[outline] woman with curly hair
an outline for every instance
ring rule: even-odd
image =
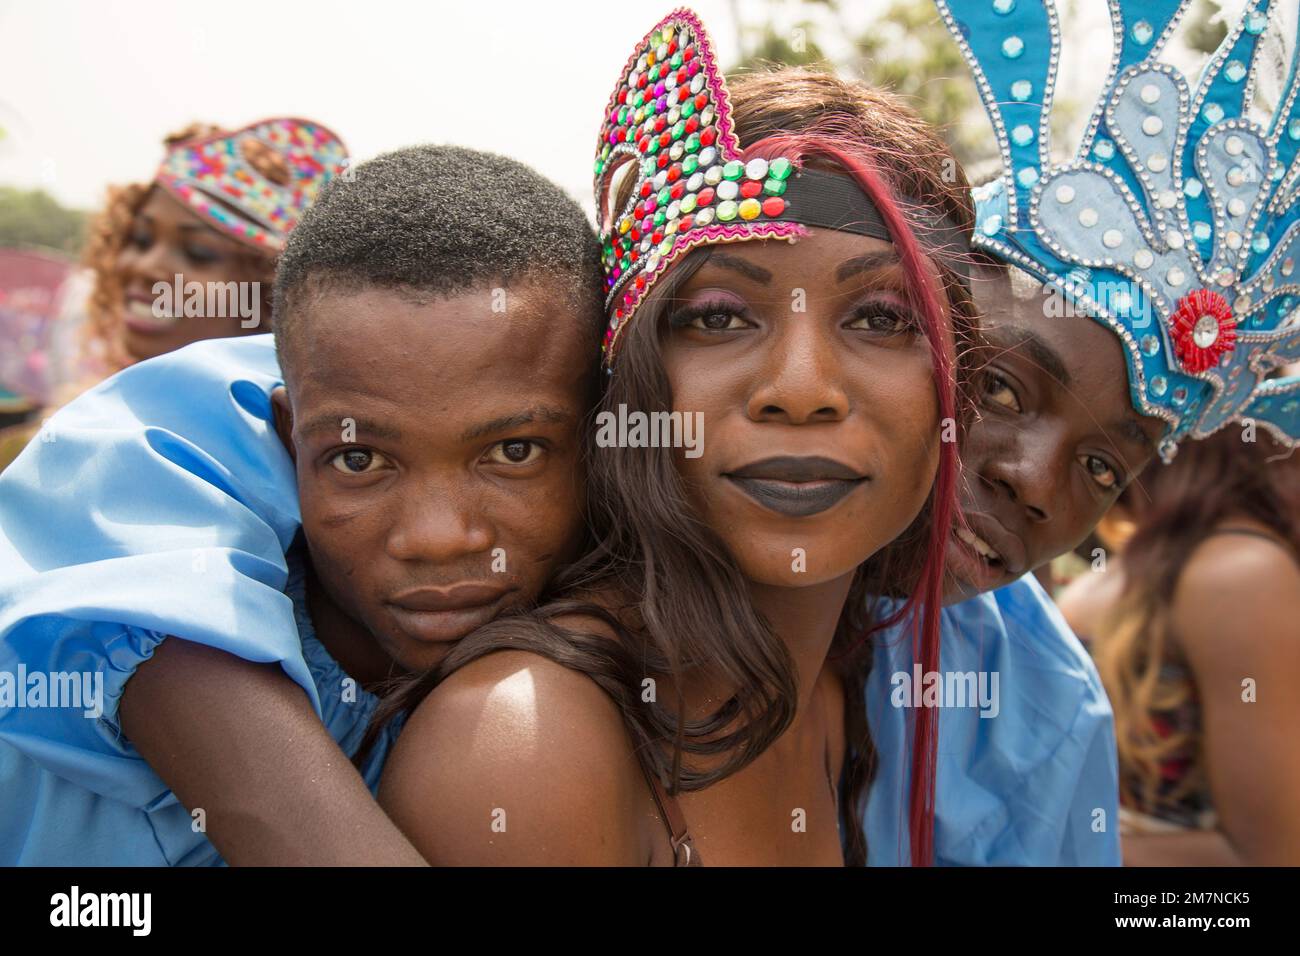
[[[87,347],[93,357],[107,373],[203,339],[266,332],[270,326],[270,291],[275,259],[288,231],[323,183],[343,169],[345,148],[336,136],[317,124],[295,119],[274,119],[235,131],[197,122],[164,138],[165,159],[152,182],[110,187],[107,205],[90,226],[84,261],[93,273],[94,285],[88,306]],[[156,306],[155,284],[173,285],[179,275],[185,283],[252,283],[257,293],[257,321]]]
[[[151,182],[110,187],[107,204],[90,225],[83,259],[92,286],[85,307],[82,354],[75,363],[74,380],[63,386],[60,404],[104,377],[130,365],[201,340],[270,331],[270,293],[276,259],[287,234],[323,185],[346,168],[346,151],[339,137],[315,122],[293,118],[273,118],[234,131],[197,122],[164,138],[164,159]],[[40,415],[0,432],[0,470],[7,466],[35,435]]]

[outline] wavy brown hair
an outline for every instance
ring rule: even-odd
[[[1170,680],[1161,670],[1165,663],[1182,659],[1170,622],[1172,600],[1183,568],[1200,543],[1216,529],[1235,520],[1252,519],[1271,528],[1300,561],[1300,456],[1286,456],[1269,438],[1246,443],[1237,427],[1229,427],[1202,441],[1185,441],[1171,465],[1154,465],[1119,498],[1120,507],[1135,519],[1135,529],[1122,554],[1124,589],[1114,608],[1101,620],[1092,641],[1094,658],[1114,711],[1122,797],[1126,804],[1157,815],[1173,808],[1206,783],[1200,728],[1177,729],[1164,736],[1157,729],[1154,718],[1195,703],[1195,688],[1187,680]],[[1161,764],[1169,759],[1188,758],[1188,771],[1174,786],[1162,787]]]
[[[135,219],[154,186],[152,182],[109,186],[105,205],[89,224],[81,262],[93,272],[94,284],[87,306],[87,319],[83,331],[83,351],[109,375],[135,362],[122,345],[123,314],[122,309],[124,291],[117,269],[118,257],[129,240]],[[166,151],[193,140],[231,132],[216,125],[195,122],[164,137],[163,145]],[[282,157],[270,149],[248,156],[249,162],[270,179],[277,181],[288,178],[290,172]],[[269,280],[274,268],[274,259],[251,247],[241,254],[240,265],[265,272]]]
[[[529,650],[589,676],[617,703],[637,751],[671,791],[701,790],[750,764],[787,729],[794,718],[797,682],[789,650],[750,603],[748,583],[720,539],[696,516],[669,449],[596,448],[590,420],[584,432],[591,548],[551,586],[551,600],[532,612],[499,619],[457,643],[437,669],[401,680],[378,707],[365,748],[389,719],[416,706],[441,680],[471,661],[499,650]],[[893,231],[934,356],[941,415],[958,407],[953,385],[967,378],[953,354],[963,355],[975,312],[957,274],[939,266],[952,308],[946,315],[920,267],[922,251],[905,223],[922,212],[946,214],[969,234],[973,217],[965,177],[942,140],[896,97],[802,68],[739,76],[729,87],[736,131],[749,157],[774,149],[851,173],[897,226]],[[849,683],[845,718],[850,750],[840,810],[849,838],[849,863],[866,861],[861,812],[874,756],[866,722],[862,681],[870,661],[869,632],[913,612],[919,634],[922,617],[935,670],[942,561],[954,499],[956,450],[942,448],[940,475],[920,515],[898,540],[859,568],[832,647],[833,663]],[[623,336],[616,371],[607,381],[597,409],[672,410],[672,393],[660,354],[661,337],[676,291],[711,254],[705,246],[676,263],[647,298]],[[705,665],[735,688],[732,698],[702,720],[681,719],[681,699],[673,709],[642,701],[643,679],[668,677],[680,689],[682,674]],[[927,863],[931,855],[934,725],[918,726],[916,771],[923,785],[914,789],[914,861]],[[903,606],[884,621],[873,620],[868,596],[903,597]],[[596,619],[604,626],[581,632],[571,623],[576,615]],[[910,597],[925,591],[921,608]]]

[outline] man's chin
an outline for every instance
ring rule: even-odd
[[[391,657],[407,672],[422,672],[437,666],[457,644],[479,629],[497,618],[506,608],[501,607],[505,600],[481,607],[447,612],[414,611],[390,607],[386,609],[391,622],[386,643]]]
[[[447,642],[430,644],[403,641],[399,651],[393,655],[396,663],[404,672],[416,674],[427,672],[438,666],[458,643],[459,639]]]

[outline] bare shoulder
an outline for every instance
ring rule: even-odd
[[[505,864],[510,865],[637,864],[645,861],[639,813],[646,789],[617,705],[589,677],[530,651],[500,651],[479,658],[448,676],[413,712],[388,761],[379,793],[380,802],[430,862],[457,865]]]
[[[1275,650],[1290,654],[1300,651],[1300,563],[1285,545],[1250,535],[1225,534],[1208,537],[1192,551],[1182,570],[1173,597],[1173,627],[1191,659],[1213,664],[1226,654],[1240,662],[1243,655],[1271,657]]]
[[[1056,603],[1071,628],[1076,634],[1087,637],[1095,633],[1104,617],[1113,608],[1123,592],[1124,578],[1121,559],[1118,555],[1111,560],[1103,573],[1096,571],[1085,572],[1077,577],[1063,590]]]

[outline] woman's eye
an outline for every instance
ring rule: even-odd
[[[146,250],[152,243],[152,235],[146,231],[138,230],[131,233],[128,240],[129,244],[140,250]]]
[[[354,475],[371,473],[378,470],[387,464],[387,459],[380,453],[365,449],[350,449],[337,454],[331,459],[331,463],[336,470],[342,473]]]
[[[984,377],[982,389],[984,397],[996,404],[1016,412],[1021,412],[1021,407],[1014,391],[1006,379],[994,372],[987,372]]]
[[[488,454],[489,459],[495,463],[514,465],[528,464],[537,460],[542,455],[542,447],[536,442],[525,440],[508,440],[494,445]]]
[[[915,329],[915,321],[910,315],[900,310],[878,306],[867,306],[858,310],[854,319],[848,323],[847,328],[869,331],[881,334],[891,335]]]
[[[1091,455],[1084,455],[1079,459],[1093,480],[1101,487],[1106,490],[1113,490],[1119,485],[1119,478],[1114,469],[1102,459]]]
[[[695,316],[688,323],[689,327],[710,331],[727,331],[745,328],[746,324],[740,317],[732,313],[717,311]]]
[[[192,245],[185,246],[185,254],[191,261],[197,264],[209,264],[220,260],[222,257],[220,253],[207,247]]]

